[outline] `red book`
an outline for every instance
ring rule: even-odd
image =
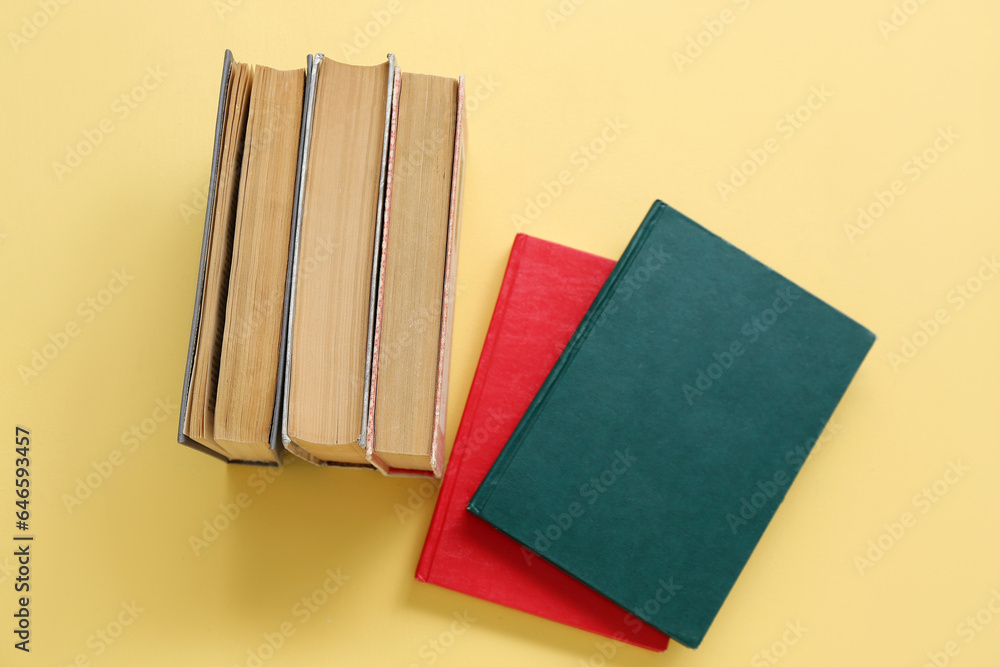
[[[665,649],[669,638],[465,510],[468,503],[499,454],[613,268],[614,261],[518,233],[514,243],[417,570],[415,578],[658,652]]]

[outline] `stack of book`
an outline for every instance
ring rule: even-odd
[[[777,508],[876,338],[864,327],[660,201],[654,204],[618,263],[521,234],[515,240],[416,575],[419,579],[646,648],[663,651],[670,637],[691,648],[701,642]]]
[[[670,637],[692,648],[700,644],[760,538],[876,338],[860,324],[658,200],[617,262],[523,235],[516,237],[416,574],[416,578],[653,650],[665,649]],[[402,73],[391,53],[384,64],[361,68],[310,55],[305,69],[285,71],[236,63],[226,51],[203,244],[182,402],[179,441],[232,462],[278,465],[284,448],[315,464],[373,468],[389,474],[442,476],[447,378],[465,142],[463,80]]]
[[[235,62],[230,51],[225,52],[203,244],[181,408],[178,441],[232,462],[279,465],[285,448],[315,464],[376,468],[385,474],[442,475],[447,376],[455,286],[457,240],[465,153],[464,80],[402,72],[391,53],[381,66],[351,66],[317,55],[308,57],[305,69],[282,71]]]

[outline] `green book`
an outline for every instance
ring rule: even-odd
[[[698,647],[809,452],[876,338],[866,328],[658,200],[653,206],[467,508],[474,513],[643,620],[689,647]]]

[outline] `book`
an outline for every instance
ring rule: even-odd
[[[213,181],[216,186],[212,193],[214,206],[207,206],[206,233],[202,264],[202,280],[195,311],[196,332],[205,332],[204,336],[192,335],[192,357],[189,362],[190,387],[181,424],[182,434],[190,435],[191,440],[227,459],[227,451],[214,440],[214,418],[220,357],[230,270],[239,173],[248,112],[252,67],[243,63],[231,63],[227,57],[220,103],[220,123]]]
[[[401,72],[392,53],[379,66],[344,65],[318,54],[307,56],[306,68],[286,72],[236,62],[228,49],[224,60],[201,256],[184,383],[178,441],[227,461],[279,465],[285,448],[312,463],[376,469],[386,474],[442,475],[446,396],[465,155],[464,80]],[[396,151],[401,155],[400,169],[394,169]]]
[[[274,426],[275,407],[279,404],[291,225],[295,197],[305,69],[283,71],[233,62],[231,53],[226,51],[210,192],[182,409],[180,440],[196,442],[207,450],[232,461],[278,464],[281,457]]]
[[[377,277],[378,240],[383,221],[385,181],[389,152],[389,135],[394,57],[377,66],[351,66],[317,55],[310,64],[310,93],[306,108],[305,156],[306,172],[298,233],[290,326],[284,441],[288,450],[311,462],[373,467],[366,457],[364,438],[367,394],[365,387],[371,372],[372,293]]]
[[[386,474],[440,476],[443,470],[444,410],[450,345],[465,148],[463,79],[403,73],[390,53],[388,62],[373,68],[344,65],[317,55],[310,65],[303,140],[307,163],[301,217],[296,223],[293,269],[286,401],[282,438],[288,450],[316,464],[376,468]],[[306,262],[326,242],[333,246],[332,257],[312,270]],[[396,155],[402,156],[401,168],[396,168]]]
[[[665,650],[667,637],[466,511],[466,506],[612,269],[614,261],[519,233],[515,238],[436,505],[416,572],[415,578],[572,626],[654,650]]]
[[[873,344],[875,336],[853,320],[664,203],[656,201],[469,504],[469,510],[675,640],[694,649],[701,642],[809,452]]]
[[[401,72],[397,67],[394,78],[394,109],[390,139],[390,156],[380,270],[378,282],[367,439],[368,458],[389,471],[440,476],[443,465],[446,404],[445,392],[453,317],[456,273],[457,217],[462,194],[464,82],[449,78]]]

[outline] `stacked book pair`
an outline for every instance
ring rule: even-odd
[[[369,67],[341,64],[319,54],[307,57],[305,69],[283,71],[236,62],[225,52],[203,242],[181,408],[178,441],[232,462],[279,465],[285,448],[315,464],[376,468],[386,474],[442,475],[447,375],[455,285],[457,240],[465,153],[464,80],[402,72],[391,53],[384,64]]]
[[[697,648],[875,339],[867,329],[662,202],[655,202],[618,263],[521,234],[516,237],[416,574],[419,579],[650,649],[664,650],[669,638]]]

